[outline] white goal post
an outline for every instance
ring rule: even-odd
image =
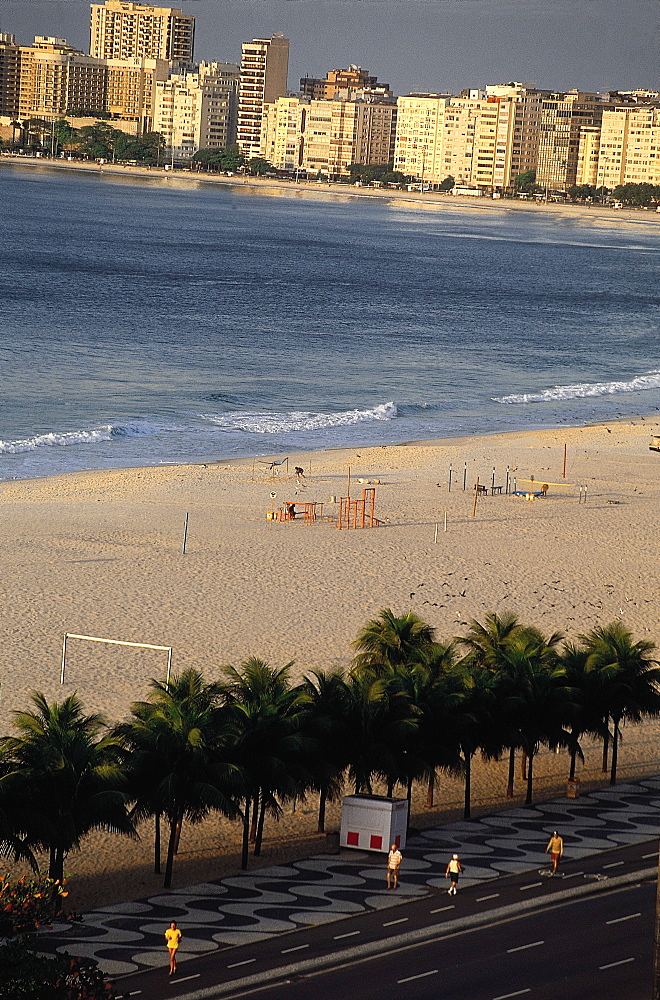
[[[65,633],[63,642],[60,679],[60,684],[64,683],[66,661],[67,639],[74,639],[139,648],[143,648],[168,652],[167,667],[166,685],[169,686],[171,670],[172,652],[172,647],[143,643],[139,643],[71,633]]]

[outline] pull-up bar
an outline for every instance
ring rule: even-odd
[[[172,656],[172,647],[143,643],[139,643],[85,635],[69,633],[65,633],[63,643],[62,654],[60,684],[64,683],[66,656],[67,639],[74,639],[139,648],[144,648],[162,651],[167,651],[168,655],[166,685],[169,686]]]

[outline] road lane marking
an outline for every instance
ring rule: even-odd
[[[176,985],[183,982],[194,979],[199,978],[202,974],[196,974],[181,978],[178,978],[170,980],[170,985]]]
[[[429,911],[432,915],[433,914],[450,910],[455,908],[455,904],[450,904],[452,905],[449,905],[434,909],[430,911]]]
[[[534,942],[508,949],[507,952],[509,954],[520,951],[539,946],[543,945],[545,943],[542,939],[538,941]]]
[[[541,886],[543,883],[539,881],[534,883],[528,884],[520,887],[520,891],[524,891],[535,887]]]
[[[504,995],[493,998],[493,1000],[509,1000],[509,998],[519,996],[531,992],[531,988],[528,988],[521,990]]]
[[[621,866],[625,863],[622,861],[616,861],[618,862],[611,863],[603,866],[604,869],[609,869],[615,867]]]
[[[226,967],[230,969],[255,962],[256,962],[256,958],[253,958],[231,964]]]
[[[338,940],[349,937],[359,935],[361,932],[358,930],[346,933],[334,936],[334,940]]]
[[[439,970],[432,970],[427,972],[408,977],[397,981],[397,984],[401,984],[405,983],[422,978],[424,978],[438,973]]]
[[[387,922],[382,925],[383,927],[387,927],[406,922],[410,919],[408,918],[401,918],[399,919]]]
[[[641,916],[641,912],[635,913],[618,918],[606,921],[606,925],[610,925],[629,920]]]
[[[654,853],[647,854],[642,856],[642,859],[647,859],[658,856],[658,852],[652,852]]]
[[[481,897],[479,897],[475,900],[478,902],[489,900],[494,898],[498,898],[500,894],[499,893],[496,893]]]
[[[583,871],[577,871],[579,872],[574,872],[563,876],[564,880],[581,876],[585,874]]]
[[[599,967],[600,970],[605,970],[614,967],[636,961],[634,957],[631,957],[626,959],[604,965]]]
[[[285,954],[302,950],[309,948],[311,946],[308,944],[303,944],[301,945],[281,950],[281,954]]]

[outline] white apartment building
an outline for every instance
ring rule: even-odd
[[[619,184],[638,183],[660,184],[660,100],[655,105],[643,106],[620,106],[603,111],[600,129],[596,185],[612,189]]]
[[[238,65],[219,63],[201,63],[198,67],[172,72],[166,80],[157,82],[155,89],[154,130],[162,134],[167,147],[174,159],[189,159],[200,149],[224,148],[235,140],[237,93],[239,74]]]
[[[396,108],[391,104],[384,105],[344,100],[313,99],[304,97],[284,97],[264,106],[260,154],[278,169],[290,171],[302,170],[311,177],[319,173],[331,177],[348,177],[348,166],[353,163],[388,163],[392,155]]]
[[[237,134],[237,142],[246,158],[249,159],[260,155],[262,120],[264,105],[275,101],[287,93],[287,84],[289,48],[289,40],[278,33],[267,39],[254,39],[243,44],[240,71]]]

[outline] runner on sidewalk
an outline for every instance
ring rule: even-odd
[[[457,891],[457,886],[460,875],[463,871],[458,855],[454,854],[448,864],[446,870],[445,877],[451,877],[451,882],[448,894],[456,895]]]
[[[169,928],[165,932],[166,943],[169,954],[169,974],[172,975],[177,972],[176,954],[182,934],[181,930],[177,928],[176,922],[172,921]]]
[[[398,885],[398,878],[399,870],[402,860],[402,855],[396,844],[392,844],[388,855],[387,864],[387,889],[393,888],[396,889]],[[393,876],[393,885],[391,885],[391,880]]]
[[[552,865],[552,873],[553,875],[557,874],[559,862],[563,854],[563,838],[554,830],[545,852],[550,854]]]

